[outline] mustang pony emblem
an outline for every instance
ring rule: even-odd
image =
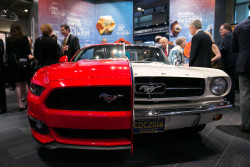
[[[109,95],[105,93],[101,93],[103,94],[99,95],[99,98],[104,98],[104,101],[108,103],[110,103],[118,98],[120,98],[124,96],[125,95],[119,95],[121,94],[115,95]]]
[[[154,85],[144,85],[140,86],[139,90],[145,89],[144,90],[145,93],[149,93],[153,92],[156,88],[162,88],[162,85],[152,86]]]

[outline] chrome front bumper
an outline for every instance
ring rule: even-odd
[[[220,104],[223,102],[220,100],[216,101],[204,102],[200,102],[185,104],[166,104],[168,105],[159,104],[153,105],[155,104],[149,105],[139,105],[135,104],[135,108],[134,112],[135,118],[133,118],[137,120],[141,119],[158,118],[164,118],[165,120],[165,130],[170,130],[183,128],[188,127],[193,127],[215,121],[214,117],[219,114],[223,114],[227,112],[228,111],[224,109],[231,108],[232,106],[233,105],[228,105]]]

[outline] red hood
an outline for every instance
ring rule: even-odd
[[[58,63],[41,69],[37,72],[37,74],[33,76],[33,81],[36,80],[37,84],[41,85],[45,85],[49,82],[59,80],[77,79],[90,78],[129,78],[131,77],[131,73],[128,60],[81,60],[77,62]]]

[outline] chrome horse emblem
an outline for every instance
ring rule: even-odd
[[[121,94],[115,95],[109,95],[105,93],[103,93],[99,95],[99,98],[104,98],[104,101],[108,103],[110,103],[117,99],[118,98],[120,98],[124,96],[125,95],[119,95]]]
[[[164,86],[162,85],[155,85],[157,86],[151,85],[143,85],[141,86],[140,86],[139,90],[145,89],[144,90],[144,92],[149,94],[150,93],[154,91],[154,90],[158,88],[162,88]]]

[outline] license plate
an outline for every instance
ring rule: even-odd
[[[135,119],[133,130],[134,133],[151,133],[160,132],[164,132],[165,124],[165,119],[137,119],[136,121]]]

